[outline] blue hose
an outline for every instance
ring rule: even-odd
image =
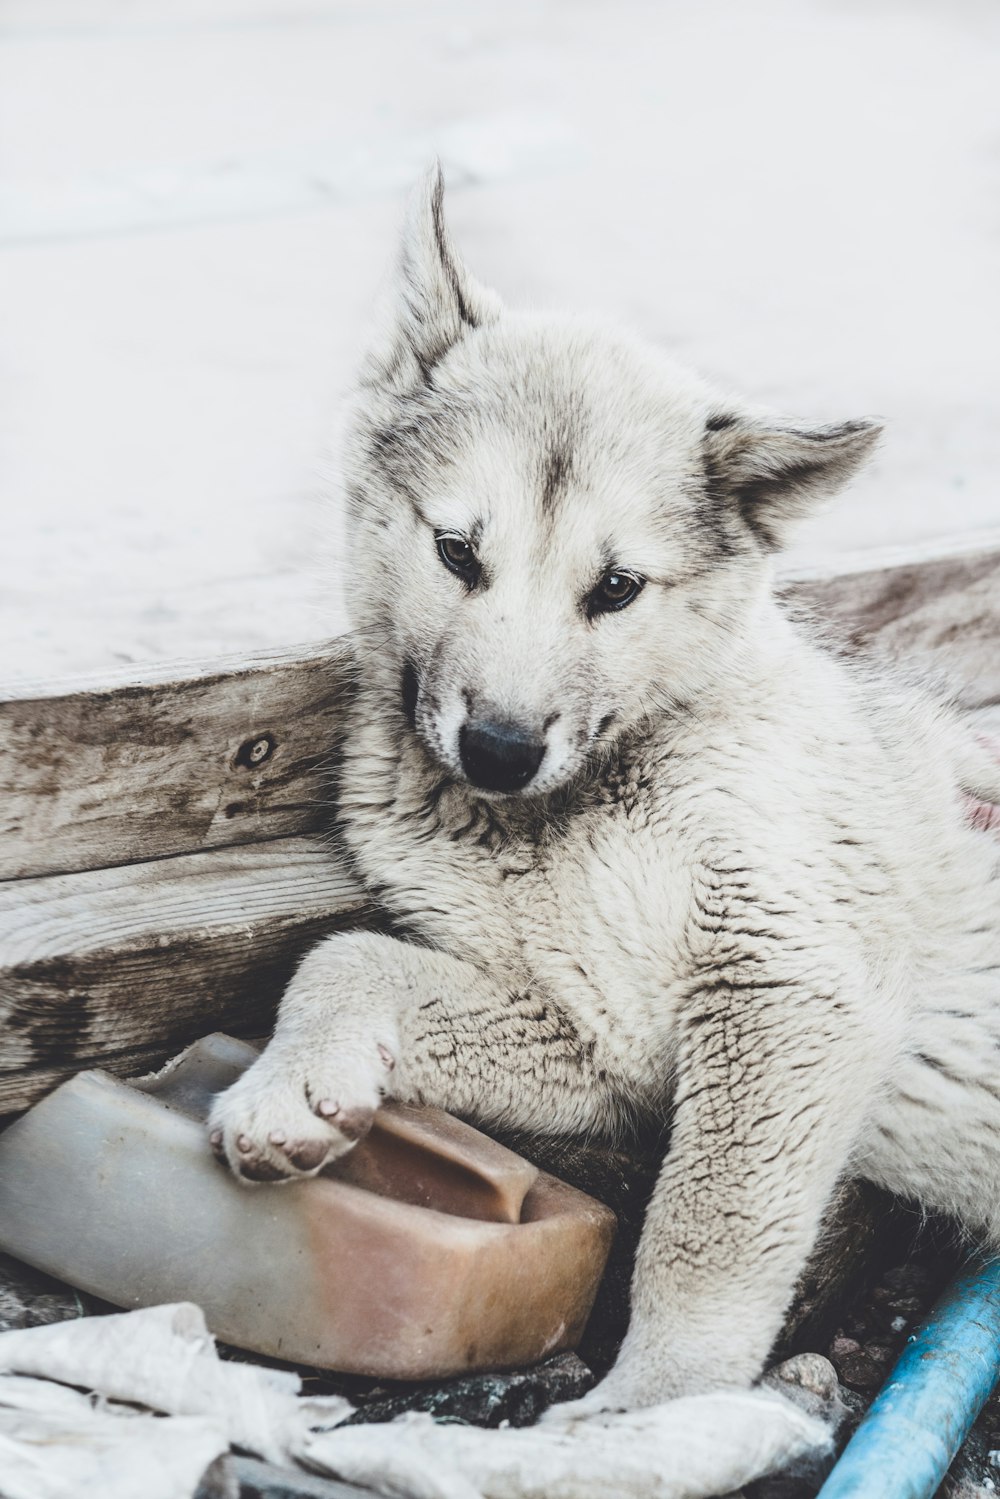
[[[821,1490],[818,1499],[932,1499],[985,1400],[1000,1377],[1000,1264],[977,1261],[967,1266],[948,1287],[921,1328],[911,1336],[897,1364]]]

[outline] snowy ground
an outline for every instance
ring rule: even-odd
[[[390,252],[405,190],[435,150],[447,164],[452,224],[470,265],[514,301],[616,314],[721,379],[789,411],[825,419],[874,412],[889,418],[890,435],[872,472],[802,538],[802,557],[986,529],[1000,524],[1000,9],[984,0],[420,0],[0,0],[0,463],[0,641],[2,674],[58,675],[127,662],[245,650],[328,634],[342,626],[339,584],[314,564],[332,507],[327,453],[374,291]]]

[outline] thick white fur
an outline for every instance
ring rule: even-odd
[[[771,558],[797,516],[851,473],[878,434],[870,423],[806,429],[739,406],[618,333],[584,323],[510,314],[466,275],[444,231],[437,174],[418,193],[406,233],[394,303],[365,369],[345,462],[352,523],[346,581],[357,633],[359,675],[342,776],[340,809],[346,845],[398,932],[332,936],[305,958],[284,999],[274,1038],[258,1063],[218,1101],[211,1129],[236,1172],[260,1179],[307,1175],[354,1143],[384,1092],[435,1103],[484,1123],[548,1131],[614,1131],[634,1117],[673,1115],[673,1136],[637,1255],[631,1326],[614,1370],[575,1410],[632,1408],[758,1376],[837,1178],[851,1171],[955,1216],[971,1231],[1000,1246],[1000,921],[995,842],[967,825],[961,790],[999,791],[997,773],[948,708],[868,665],[840,660],[774,600]],[[481,716],[506,717],[545,737],[545,755],[534,783],[517,796],[477,793],[464,779],[457,745],[462,723]],[[582,601],[610,565],[648,580],[629,608],[590,619]],[[435,529],[473,538],[484,577],[471,591],[437,557]],[[417,696],[408,720],[400,686],[407,661]]]

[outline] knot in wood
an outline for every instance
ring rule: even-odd
[[[265,733],[246,740],[239,749],[235,758],[236,764],[252,770],[259,766],[270,757],[275,747],[275,738],[269,733]]]

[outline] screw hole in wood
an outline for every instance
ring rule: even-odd
[[[241,746],[236,755],[235,760],[236,765],[249,769],[257,769],[272,755],[276,745],[275,737],[269,733],[265,733],[248,738]]]

